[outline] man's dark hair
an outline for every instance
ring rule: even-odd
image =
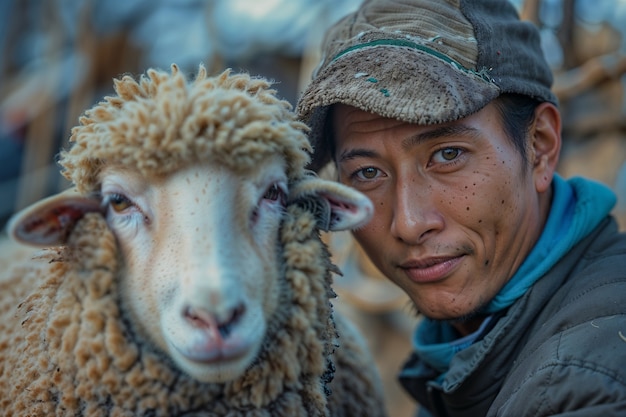
[[[323,133],[320,138],[320,143],[315,151],[323,153],[322,157],[314,158],[314,162],[322,160],[331,161],[336,165],[335,152],[336,148],[335,141],[333,119],[333,114],[335,105],[331,105],[328,110],[326,119],[324,120]],[[312,170],[318,171],[322,169],[323,165],[321,166],[312,166]]]
[[[530,129],[535,118],[535,109],[541,102],[528,96],[519,94],[504,94],[496,98],[493,102],[500,114],[503,126],[506,134],[520,154],[524,167],[528,166],[527,141],[527,136]]]

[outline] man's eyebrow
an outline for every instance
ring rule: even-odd
[[[455,125],[443,126],[437,126],[430,130],[413,135],[403,140],[402,145],[403,148],[407,149],[415,145],[429,140],[454,137],[463,136],[477,137],[480,133],[479,130],[473,127],[462,124],[453,124]]]
[[[355,148],[342,152],[338,159],[338,162],[344,162],[348,160],[360,157],[373,158],[380,155],[376,152],[371,150],[359,148]]]

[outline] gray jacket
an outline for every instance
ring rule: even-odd
[[[478,341],[455,356],[442,383],[435,383],[436,373],[414,356],[406,364],[405,369],[411,369],[411,377],[400,376],[401,383],[420,403],[419,416],[455,417],[506,416],[520,417],[525,416],[626,416],[626,234],[619,234],[614,219],[608,217],[587,237],[580,242],[522,297],[492,321],[491,327],[485,330]]]

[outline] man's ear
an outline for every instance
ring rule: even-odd
[[[531,132],[531,160],[534,177],[535,186],[538,192],[545,192],[550,186],[558,163],[561,146],[561,119],[559,111],[552,103],[544,102],[537,107],[535,111],[535,118]]]
[[[64,245],[75,224],[88,212],[102,212],[99,200],[87,198],[79,194],[74,189],[70,189],[39,201],[24,209],[12,216],[7,225],[7,232],[12,239],[28,245],[42,247]]]
[[[371,218],[374,212],[372,203],[366,196],[355,190],[337,182],[325,180],[312,176],[293,186],[289,193],[289,202],[306,203],[315,214],[319,229],[326,231],[335,231],[356,229],[366,224]]]

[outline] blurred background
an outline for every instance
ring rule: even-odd
[[[167,69],[174,62],[191,75],[202,62],[212,74],[229,67],[274,79],[279,95],[294,104],[308,81],[319,57],[318,46],[326,28],[359,5],[362,0],[0,0],[0,226],[4,225],[13,212],[41,198],[64,189],[69,185],[59,174],[55,159],[60,148],[66,147],[71,127],[75,125],[81,113],[112,91],[112,79],[123,74],[141,74],[149,67]],[[559,98],[564,119],[563,133],[564,143],[559,171],[566,177],[582,175],[604,182],[617,192],[619,203],[614,211],[623,230],[626,226],[626,0],[512,0],[524,18],[540,26],[545,55],[555,72],[555,92]],[[362,254],[349,235],[342,233],[326,237],[345,276],[336,278],[338,295],[337,308],[352,316],[367,337],[384,380],[390,417],[411,416],[416,408],[396,383],[395,376],[410,350],[410,333],[417,322],[404,295],[384,280]]]

